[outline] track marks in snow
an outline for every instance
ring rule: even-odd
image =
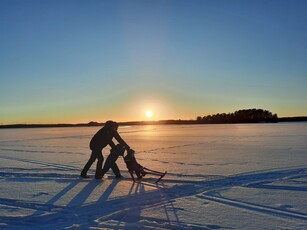
[[[18,161],[22,162],[35,164],[39,165],[52,167],[63,170],[70,171],[72,170],[77,171],[77,170],[80,171],[80,169],[79,168],[68,165],[58,164],[54,163],[50,163],[41,161],[26,159],[14,157],[4,156],[0,156],[0,158],[10,160]]]
[[[71,182],[64,188],[56,194],[44,204],[39,204],[27,201],[19,201],[7,199],[0,199],[0,204],[14,207],[28,208],[36,210],[33,215],[17,219],[21,226],[43,225],[45,223],[54,223],[53,227],[58,229],[66,227],[65,221],[59,221],[63,217],[68,217],[74,219],[74,224],[91,222],[91,226],[112,228],[115,223],[117,227],[122,225],[129,226],[129,218],[133,228],[142,222],[147,220],[147,225],[142,224],[143,226],[169,228],[184,229],[188,228],[180,220],[177,213],[187,211],[181,208],[176,208],[175,201],[185,197],[193,197],[204,200],[204,203],[212,202],[256,213],[259,215],[268,215],[307,221],[307,214],[284,209],[282,206],[278,207],[271,207],[259,204],[232,199],[221,196],[218,191],[235,187],[249,187],[254,186],[260,183],[264,184],[288,178],[300,178],[307,175],[307,168],[290,169],[258,172],[246,174],[241,174],[227,177],[209,176],[198,182],[194,180],[180,180],[179,175],[173,179],[164,179],[159,186],[145,182],[135,183],[126,180],[120,181],[113,180],[95,202],[89,203],[83,203],[87,198],[100,184],[92,180],[87,181],[85,180],[66,179]],[[85,184],[79,192],[74,195],[66,205],[55,205],[58,201],[73,189],[77,189],[77,184],[81,182]],[[127,195],[110,198],[110,197],[116,186],[124,183],[126,186],[129,182],[131,187]],[[140,212],[148,210],[151,211],[156,209],[160,210],[163,209],[166,220],[142,216]],[[16,218],[3,218],[8,226],[16,226],[15,222]],[[195,228],[207,229],[192,223]],[[149,184],[154,188],[148,189]],[[120,211],[117,207],[123,207]],[[215,228],[222,228],[220,225]],[[108,207],[106,210],[102,207]],[[211,226],[207,226],[209,230]]]
[[[263,214],[267,214],[272,215],[281,216],[289,218],[301,219],[307,221],[307,214],[303,213],[296,212],[283,210],[276,208],[264,206],[257,204],[250,203],[221,197],[213,196],[207,194],[205,195],[200,195],[197,197],[207,200],[215,202],[229,206],[232,206],[237,208],[244,209],[251,211],[254,211]]]
[[[295,192],[297,191],[302,192],[306,192],[307,188],[305,187],[282,186],[274,185],[269,184],[275,182],[284,181],[288,182],[290,178],[303,178],[307,176],[307,168],[298,168],[296,169],[274,170],[275,171],[261,172],[257,173],[257,172],[252,173],[233,176],[219,180],[214,181],[210,181],[203,183],[209,185],[215,182],[215,185],[206,191],[204,191],[200,194],[196,195],[196,197],[209,201],[237,208],[246,210],[260,214],[267,215],[272,215],[281,217],[299,219],[307,222],[307,213],[297,212],[289,210],[293,206],[285,205],[281,205],[278,207],[272,207],[264,205],[224,197],[218,192],[229,189],[233,187],[240,187],[255,188],[277,190],[285,190]]]
[[[84,152],[69,152],[57,151],[41,150],[32,150],[18,149],[2,148],[1,147],[0,151],[8,152],[7,151],[11,152],[15,152],[30,153],[37,153],[41,154],[39,153],[46,154],[50,153],[53,154],[63,154],[84,155]]]

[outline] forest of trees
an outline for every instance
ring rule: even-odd
[[[202,117],[198,116],[196,120],[196,123],[201,124],[210,124],[231,123],[251,123],[272,122],[278,122],[278,118],[277,114],[273,114],[269,111],[260,109],[243,109],[245,110],[240,110],[233,112],[235,113],[230,113],[226,114],[226,113],[210,115]]]

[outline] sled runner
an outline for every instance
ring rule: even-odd
[[[143,177],[144,176],[148,174],[152,175],[159,176],[157,180],[154,182],[157,183],[167,174],[167,171],[163,172],[165,173],[156,171],[146,168],[145,166],[143,169],[144,175],[142,176],[137,177],[137,179],[142,179]],[[135,178],[133,174],[133,171],[129,171],[130,174],[133,181],[136,182]]]
[[[167,173],[167,171],[166,171],[159,177],[161,178],[157,178],[159,179],[154,183],[158,183]]]
[[[157,175],[160,176],[156,181],[155,183],[158,183],[167,173],[167,171],[164,172],[164,173],[157,171],[149,169],[145,167],[143,168],[148,171],[147,174]]]

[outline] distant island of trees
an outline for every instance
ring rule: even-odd
[[[278,118],[277,114],[272,114],[270,111],[261,109],[242,109],[244,110],[239,110],[232,113],[221,113],[211,115],[203,116],[199,116],[194,120],[180,120],[182,119],[174,120],[145,121],[118,122],[121,125],[165,125],[178,124],[182,125],[187,124],[222,124],[245,123],[266,123],[289,122],[298,122],[307,121],[307,116],[297,117],[286,117]],[[3,128],[29,128],[68,127],[80,127],[101,126],[105,123],[101,123],[92,121],[88,123],[76,124],[24,124],[4,125],[0,125],[0,129]]]
[[[261,109],[243,109],[245,110],[240,110],[233,112],[235,113],[230,113],[226,114],[226,113],[211,115],[206,116],[202,117],[198,116],[196,120],[198,124],[206,124],[237,123],[260,123],[264,122],[269,123],[274,123],[278,122],[278,118],[277,114],[272,114],[270,111]]]

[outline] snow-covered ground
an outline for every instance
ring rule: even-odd
[[[129,145],[137,151],[136,157],[142,165],[155,170],[169,172],[163,180],[155,184],[156,177],[147,176],[140,182],[132,183],[122,158],[118,160],[119,166],[125,178],[121,180],[115,179],[111,171],[101,180],[79,178],[80,171],[88,159],[90,152],[88,144],[92,136],[100,127],[78,128],[0,129],[0,229],[225,229],[307,229],[307,123],[284,123],[278,124],[193,125],[179,126],[144,126],[120,127],[119,132]],[[95,164],[88,173],[94,175]],[[109,149],[105,148],[104,157],[108,155]]]

